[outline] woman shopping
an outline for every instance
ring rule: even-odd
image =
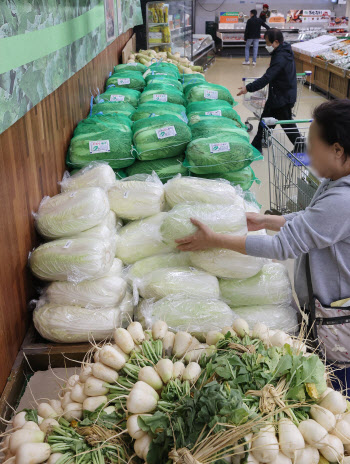
[[[274,235],[234,236],[214,233],[210,228],[196,220],[192,222],[199,228],[195,234],[178,241],[180,251],[193,251],[211,248],[224,248],[248,255],[279,260],[295,259],[295,288],[301,308],[309,308],[315,330],[314,334],[325,348],[328,360],[350,365],[350,306],[344,308],[341,300],[350,298],[350,100],[338,100],[324,103],[315,109],[309,133],[308,152],[312,167],[320,177],[324,179],[306,210],[281,216],[273,216],[247,212],[248,231],[255,231],[265,229],[278,232]],[[347,375],[350,386],[350,367],[342,373]]]

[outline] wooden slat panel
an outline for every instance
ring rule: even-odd
[[[122,50],[132,35],[132,29],[118,38],[96,57],[55,91],[39,103],[12,126],[0,135],[0,215],[1,219],[0,268],[0,357],[2,364],[0,371],[0,392],[2,391],[24,337],[28,323],[27,304],[34,295],[33,286],[34,282],[27,268],[27,253],[39,242],[33,227],[32,211],[36,211],[43,195],[54,195],[58,193],[58,182],[62,177],[65,167],[65,158],[70,139],[76,124],[88,115],[90,100],[90,90],[97,89],[103,90],[105,81],[109,73],[120,60]]]
[[[331,96],[342,99],[346,99],[348,95],[348,93],[349,81],[347,77],[342,77],[331,72],[330,77],[330,79],[329,92]]]
[[[329,92],[329,88],[330,72],[326,69],[319,68],[318,66],[315,66],[315,70],[314,85],[324,91]]]

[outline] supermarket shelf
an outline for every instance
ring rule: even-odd
[[[149,26],[150,27],[164,26],[168,26],[170,24],[168,23],[150,23]]]

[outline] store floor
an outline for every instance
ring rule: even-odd
[[[270,58],[258,58],[256,67],[242,65],[243,59],[243,55],[242,58],[228,58],[218,57],[215,62],[206,73],[206,77],[209,82],[226,86],[234,97],[238,104],[235,108],[244,122],[252,114],[243,104],[243,97],[236,97],[239,87],[242,87],[242,79],[245,77],[258,77],[263,75],[269,64]],[[261,181],[261,186],[255,184],[252,188],[256,195],[257,199],[262,205],[262,213],[270,208],[269,189],[268,156],[267,150],[264,150],[264,160],[252,163],[252,167],[256,175]],[[313,108],[326,100],[322,95],[309,89],[309,86],[304,86],[296,116],[299,119],[309,119],[312,114]],[[291,278],[293,275],[293,261],[288,261],[287,265]],[[250,137],[253,138],[256,132],[258,121],[251,121],[254,127]]]

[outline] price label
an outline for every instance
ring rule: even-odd
[[[139,64],[135,62],[133,63],[127,63],[128,66],[136,66]]]
[[[118,81],[118,85],[125,85],[130,84],[130,78],[119,78]]]
[[[113,102],[120,102],[125,100],[125,96],[121,95],[116,95],[114,94],[110,96],[110,101]]]
[[[227,142],[221,142],[223,143],[210,144],[210,152],[213,153],[219,153],[226,152],[230,151],[230,144]]]
[[[218,98],[218,91],[212,90],[204,90],[204,98],[206,99],[217,100]]]
[[[90,141],[89,144],[90,154],[103,153],[110,152],[110,144],[109,140],[104,140],[100,141]]]
[[[176,136],[176,131],[174,126],[168,126],[156,130],[156,132],[158,139],[164,139],[170,137]]]
[[[165,94],[154,94],[153,96],[153,100],[157,101],[166,102],[167,102],[167,97],[169,97]]]
[[[62,248],[67,249],[71,246],[72,242],[73,244],[72,240],[68,240],[64,246],[64,247]]]
[[[205,115],[220,116],[222,116],[222,111],[220,110],[214,110],[216,111],[211,111],[205,112]]]

